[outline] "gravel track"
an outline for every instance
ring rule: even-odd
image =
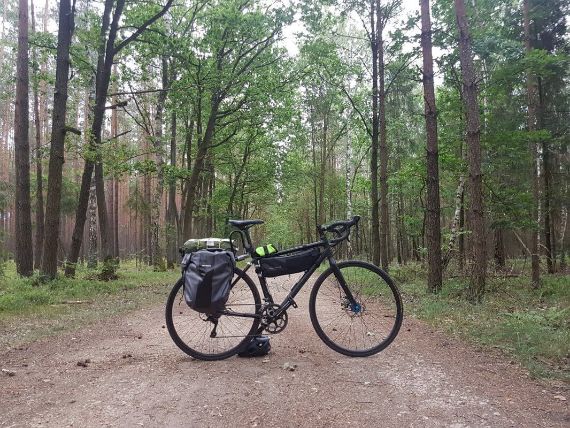
[[[480,351],[432,330],[421,322],[406,317],[401,333],[390,347],[376,356],[360,359],[349,358],[333,352],[318,339],[311,326],[306,302],[310,288],[306,287],[297,300],[299,308],[289,310],[289,325],[285,331],[271,338],[272,350],[267,358],[243,359],[235,357],[219,362],[204,362],[191,359],[176,348],[164,327],[164,307],[159,305],[101,321],[73,332],[37,341],[26,346],[0,353],[0,368],[12,371],[14,375],[0,373],[0,426],[93,427],[97,426],[296,427],[300,426],[323,427],[358,426],[393,427],[569,427],[568,391],[529,379],[524,371],[504,357]],[[285,363],[296,364],[295,371],[284,370]]]

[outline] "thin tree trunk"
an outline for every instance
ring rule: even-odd
[[[98,240],[97,233],[97,205],[95,188],[94,182],[90,189],[89,200],[89,226],[88,231],[89,241],[89,247],[87,257],[87,268],[93,269],[97,267],[98,258],[97,249]]]
[[[453,255],[453,252],[455,248],[455,244],[459,237],[461,246],[461,237],[460,233],[462,225],[461,224],[461,218],[463,205],[464,185],[464,177],[460,175],[458,189],[457,187],[455,198],[455,208],[454,215],[451,222],[450,229],[450,235],[447,247],[441,263],[442,267],[442,271],[445,271]]]
[[[556,270],[556,258],[553,250],[555,240],[553,236],[551,200],[552,196],[551,173],[549,146],[545,140],[542,145],[543,165],[543,178],[544,192],[543,196],[544,212],[543,223],[545,247],[546,251],[546,257],[548,273],[553,274]]]
[[[385,66],[384,62],[383,27],[381,13],[381,1],[377,0],[376,19],[377,28],[376,32],[378,56],[378,102],[379,144],[380,170],[380,190],[379,194],[380,200],[380,249],[381,265],[383,269],[387,271],[389,267],[389,220],[388,187],[388,160],[389,154],[387,142],[387,137],[385,107]]]
[[[316,170],[317,172],[317,163],[316,146],[317,134],[315,122],[316,110],[313,105],[310,109],[311,137],[311,147],[312,169],[312,173],[313,189],[312,187],[313,195],[313,210],[314,224],[317,225],[319,224],[319,211],[318,196],[317,187],[318,187]]]
[[[154,130],[155,134],[152,139],[155,153],[157,173],[156,185],[153,200],[151,206],[151,246],[153,265],[156,271],[163,269],[162,264],[162,253],[160,247],[160,211],[162,200],[164,184],[163,133],[163,113],[167,92],[165,90],[160,92],[157,101]],[[168,63],[166,57],[162,57],[161,61],[162,89],[168,89]]]
[[[494,256],[495,262],[497,269],[503,269],[505,266],[505,251],[504,244],[503,229],[499,226],[494,229]]]
[[[99,160],[94,167],[94,177],[97,200],[97,205],[99,224],[99,232],[101,244],[101,260],[106,261],[110,259],[112,254],[111,244],[112,240],[110,235],[109,220],[107,209],[107,204],[104,178],[103,163]]]
[[[34,48],[32,52],[34,66],[33,101],[35,136],[36,187],[36,219],[35,242],[34,264],[35,268],[39,269],[41,264],[44,233],[44,210],[43,187],[42,160],[41,148],[42,132],[42,125],[39,106],[40,104],[38,90],[38,78],[36,70],[37,60],[36,49]],[[34,4],[32,0],[30,4],[31,10],[32,32],[34,35],[36,33]]]
[[[481,162],[480,127],[479,107],[477,101],[477,90],[476,77],[473,62],[473,57],[464,0],[455,0],[455,9],[459,33],[460,59],[462,74],[464,99],[465,103],[467,120],[467,135],[469,170],[469,191],[470,201],[468,213],[468,219],[471,230],[471,252],[470,256],[471,270],[470,284],[467,291],[469,301],[480,302],[485,292],[486,261],[486,241],[484,215]]]
[[[328,140],[327,136],[328,132],[328,119],[329,109],[326,105],[323,112],[323,123],[321,143],[319,173],[319,203],[318,224],[323,224],[326,222],[325,217],[325,196],[327,160],[327,148]]]
[[[346,138],[345,153],[346,153],[345,160],[345,185],[346,207],[346,214],[348,220],[353,217],[352,199],[352,143],[351,138],[350,129],[347,130]]]
[[[378,181],[378,166],[379,132],[378,99],[379,94],[378,87],[378,41],[375,14],[375,9],[379,7],[379,2],[376,0],[370,0],[370,20],[371,24],[370,41],[372,56],[372,125],[371,146],[370,169],[371,190],[370,192],[371,214],[371,232],[372,262],[379,266],[381,262],[381,252],[380,231]]]
[[[168,201],[166,225],[167,255],[167,266],[169,269],[173,269],[176,261],[177,247],[177,216],[178,218],[176,203],[176,181],[171,178],[169,182],[168,197]],[[176,132],[177,120],[176,111],[171,112],[171,123],[170,160],[170,164],[172,168],[175,168],[177,163],[176,160]]]
[[[532,182],[533,198],[532,221],[537,222],[535,227],[531,232],[531,286],[534,288],[540,288],[540,262],[538,246],[539,232],[539,194],[538,155],[537,144],[533,141],[529,142],[532,162]],[[531,132],[537,130],[537,83],[535,78],[529,70],[527,76],[528,121],[528,130]],[[525,44],[526,53],[529,54],[532,50],[530,29],[529,0],[523,0],[523,13]]]
[[[30,189],[29,134],[28,130],[29,124],[29,99],[28,95],[29,85],[28,52],[28,0],[19,0],[18,35],[17,72],[14,129],[16,192],[15,199],[15,216],[16,220],[15,241],[16,246],[15,257],[18,275],[31,276],[33,272],[33,257]]]
[[[442,284],[442,265],[441,242],[439,185],[437,115],[434,87],[430,9],[429,0],[421,0],[421,13],[422,29],[421,40],[423,56],[423,73],[424,103],[427,143],[426,159],[427,167],[427,199],[426,203],[427,215],[426,224],[428,267],[428,275],[427,286],[429,291],[434,292],[440,291]]]
[[[114,193],[114,232],[113,253],[115,257],[118,261],[120,257],[119,250],[119,214],[120,216],[119,209],[119,180],[115,177],[113,181],[114,187],[113,191]]]
[[[465,233],[464,235],[465,227],[465,193],[462,188],[460,199],[459,225],[458,251],[458,262],[459,270],[462,271],[464,270],[465,262]]]
[[[109,204],[108,208],[110,224],[109,224],[110,250],[110,254],[113,258],[118,259],[118,254],[116,254],[115,247],[116,236],[118,232],[116,228],[117,223],[116,218],[118,214],[115,210],[116,203],[115,198],[115,189],[116,177],[112,176],[108,181],[109,195]],[[111,113],[111,137],[113,142],[111,143],[114,147],[118,143],[117,139],[118,131],[118,115],[117,108],[114,108]],[[117,97],[116,95],[111,98],[112,105],[117,105]],[[116,74],[116,67],[114,67],[114,71]]]

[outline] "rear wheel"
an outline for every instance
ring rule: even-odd
[[[324,343],[337,352],[353,357],[366,357],[380,352],[392,342],[398,333],[403,319],[403,309],[400,294],[390,277],[383,271],[374,265],[359,261],[348,261],[337,264],[341,275],[355,300],[355,305],[349,301],[332,267],[319,276],[312,289],[309,304],[310,317],[315,330]]]
[[[227,358],[237,353],[256,335],[261,319],[252,317],[260,312],[261,302],[258,290],[250,277],[241,270],[236,268],[232,281],[233,285],[226,306],[225,314],[215,317],[195,311],[186,304],[183,293],[183,277],[175,284],[168,298],[166,306],[166,325],[171,338],[180,349],[192,357],[203,360],[219,360]],[[242,317],[226,314],[232,312],[251,315],[251,317]]]

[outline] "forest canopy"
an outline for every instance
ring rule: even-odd
[[[42,2],[5,0],[0,4],[0,229],[4,258],[15,257],[19,273],[29,276],[35,269],[52,278],[60,267],[73,276],[77,262],[135,258],[159,269],[177,264],[177,249],[188,237],[228,237],[228,218],[262,218],[266,223],[253,229],[254,241],[285,247],[318,240],[316,224],[362,215],[360,232],[343,252],[387,268],[394,264],[427,263],[429,289],[438,291],[448,265],[472,278],[472,300],[480,299],[489,270],[506,271],[509,259],[522,258],[532,261],[532,284],[538,288],[540,269],[550,273],[566,270],[568,203],[570,96],[570,42],[567,31],[570,2],[566,0],[423,1],[419,5],[399,0],[343,1],[182,0],[140,1],[115,0]]]

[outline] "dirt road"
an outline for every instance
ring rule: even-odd
[[[205,362],[192,360],[176,348],[164,327],[163,305],[158,306],[99,322],[86,328],[54,338],[37,341],[28,346],[0,353],[0,368],[13,371],[0,373],[0,427],[25,426],[122,426],[248,427],[252,426],[299,427],[373,426],[378,427],[521,427],[569,427],[568,392],[530,380],[518,366],[499,356],[490,356],[436,332],[419,322],[408,318],[394,344],[379,355],[362,359],[353,359],[337,354],[322,344],[311,328],[306,303],[297,308],[290,310],[290,324],[284,332],[271,338],[272,350],[268,358],[244,359],[234,357],[221,362]],[[296,371],[283,370],[284,363],[297,364]]]

